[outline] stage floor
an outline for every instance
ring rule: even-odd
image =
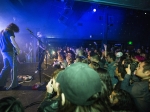
[[[41,76],[41,82],[45,84],[43,85],[42,86],[37,89],[39,90],[32,90],[32,87],[35,83],[40,82],[39,74],[38,73],[36,74],[34,73],[36,69],[38,63],[26,63],[24,64],[19,64],[18,69],[18,74],[21,75],[25,75],[23,76],[28,75],[33,76],[33,80],[30,82],[25,82],[21,84],[22,86],[17,90],[1,91],[0,92],[0,98],[6,97],[8,96],[12,96],[16,97],[19,101],[21,101],[24,107],[31,104],[32,103],[42,101],[44,99],[46,92],[46,85],[49,80],[51,75],[55,69],[50,65],[48,65],[48,69],[46,69],[44,66],[43,68],[47,70],[44,70],[43,69]],[[36,112],[39,105],[40,104],[36,104],[36,105],[31,106],[25,109],[25,112]],[[8,85],[9,87],[10,81],[10,77],[8,77],[7,87]],[[1,63],[0,67],[2,68],[3,65]]]

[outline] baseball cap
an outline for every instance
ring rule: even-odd
[[[117,56],[118,58],[124,55],[123,54],[122,52],[117,52],[116,54],[116,58]]]
[[[93,69],[88,66],[89,65],[84,63],[78,62],[73,64],[72,64],[64,70],[59,73],[57,78],[56,81],[60,84],[60,88],[61,90],[64,94],[67,100],[74,104],[79,105],[89,105],[96,101],[87,100],[90,98],[90,97],[99,92],[101,92],[102,82],[98,73]]]

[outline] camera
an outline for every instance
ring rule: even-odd
[[[128,66],[129,64],[131,68],[131,64],[134,62],[130,59],[125,59],[124,62],[124,67],[127,68],[128,68]]]
[[[130,59],[125,59],[124,62],[124,68],[128,68],[128,65],[130,65],[131,72],[133,73],[136,69],[138,65],[139,64],[134,62]]]

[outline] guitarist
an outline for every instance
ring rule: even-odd
[[[36,73],[38,73],[39,69],[41,72],[41,68],[42,64],[44,61],[45,56],[46,52],[46,40],[44,36],[43,36],[41,32],[37,32],[38,42],[37,41],[38,51],[38,55],[39,61],[37,69],[35,72]]]
[[[16,89],[21,85],[18,85],[17,72],[17,65],[16,58],[15,54],[17,53],[18,55],[20,52],[20,47],[19,49],[18,45],[15,40],[15,35],[13,34],[19,32],[19,28],[16,24],[12,23],[8,25],[6,29],[1,31],[0,34],[0,48],[3,58],[4,66],[1,71],[0,74],[0,89],[4,89],[7,90],[12,89]],[[7,78],[11,70],[13,70],[13,73],[11,75],[11,83],[9,87],[7,88],[5,88],[7,80]]]

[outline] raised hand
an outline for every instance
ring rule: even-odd
[[[130,63],[127,68],[125,68],[126,71],[128,75],[131,75]]]

